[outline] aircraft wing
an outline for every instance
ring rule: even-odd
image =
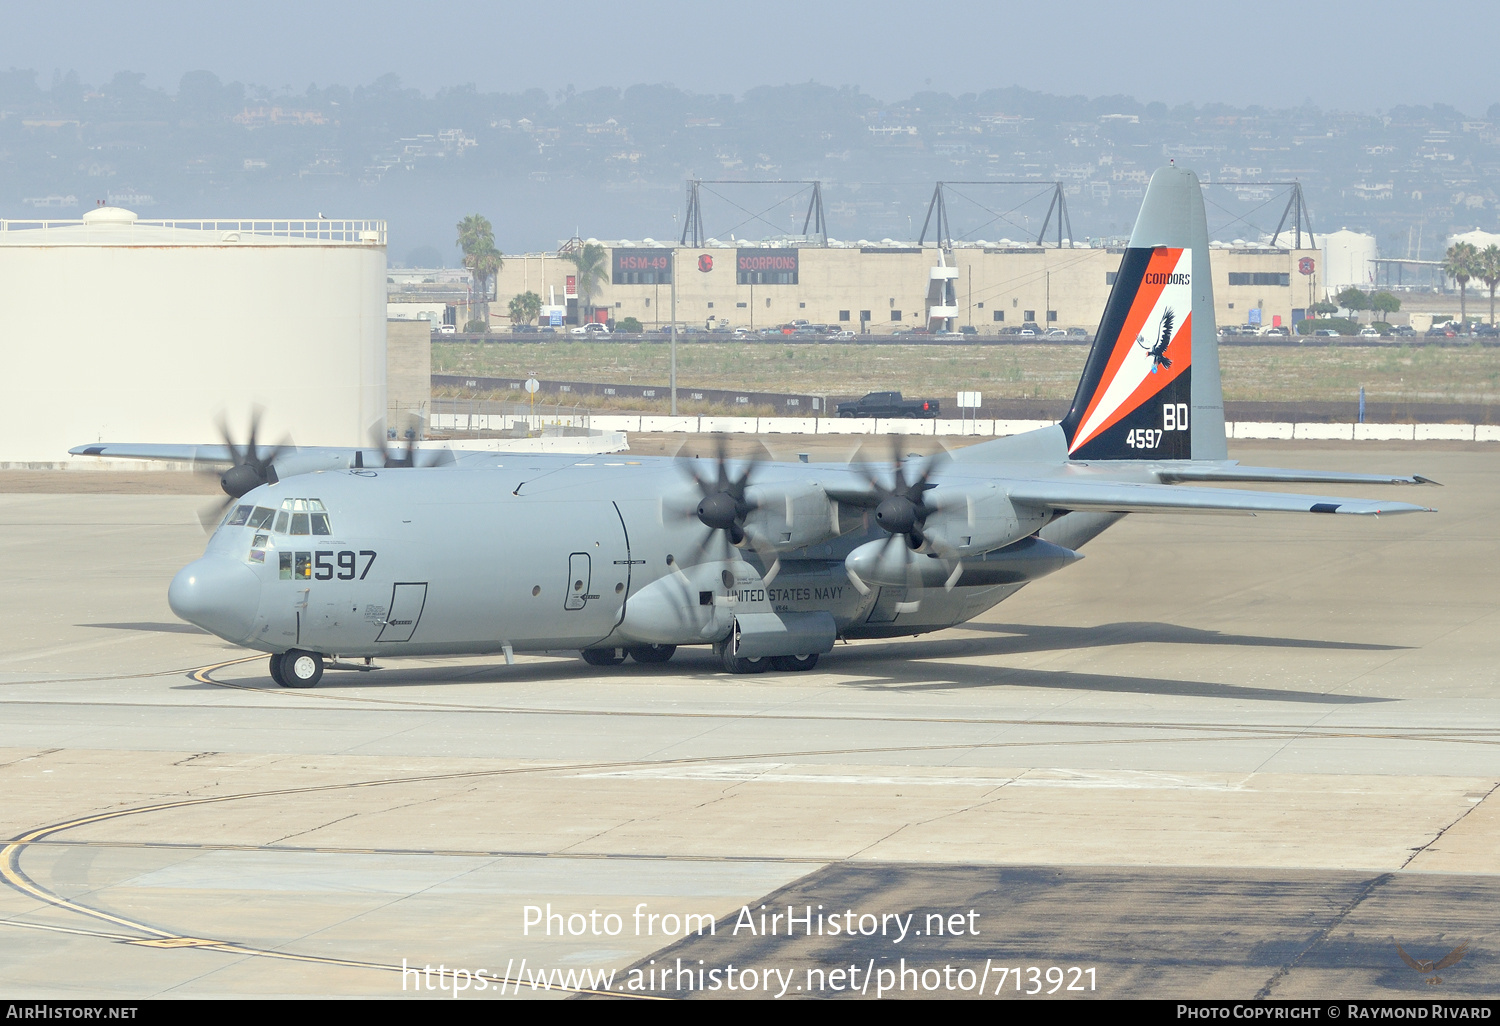
[[[1182,482],[1301,483],[1319,483],[1347,485],[1424,484],[1438,484],[1430,479],[1419,475],[1409,476],[1241,466],[1234,463],[1183,463],[1164,464],[1157,469],[1157,477],[1164,483]]]
[[[1275,512],[1371,515],[1433,511],[1429,508],[1403,502],[1164,485],[1059,478],[1010,482],[1006,489],[1013,503],[1050,508],[1059,511],[1086,511],[1136,513],[1228,513],[1251,514]]]
[[[70,455],[124,459],[157,460],[232,464],[234,460],[228,446],[220,444],[201,445],[187,444],[111,444],[100,443],[75,447],[69,450]]]

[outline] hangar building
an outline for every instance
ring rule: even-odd
[[[880,334],[935,326],[940,317],[949,329],[970,328],[985,335],[1023,326],[1095,328],[1102,312],[1124,249],[1109,247],[1050,247],[1004,244],[962,245],[940,253],[937,247],[895,243],[814,247],[748,243],[697,248],[605,242],[610,265],[592,301],[598,312],[616,321],[633,316],[647,329],[670,322],[670,296],[674,265],[677,272],[678,323],[759,329],[799,319],[863,333]],[[1212,260],[1218,324],[1291,325],[1321,298],[1323,253],[1316,249],[1292,249],[1239,242],[1214,245]],[[537,293],[544,305],[569,299],[568,323],[576,323],[569,280],[578,274],[573,264],[554,253],[507,257],[497,279],[491,324],[503,326],[510,297],[529,291]]]
[[[101,440],[138,443],[216,442],[221,414],[241,442],[253,408],[265,408],[261,439],[273,443],[288,435],[299,444],[360,445],[386,410],[386,230],[384,221],[312,220],[142,220],[128,210],[102,206],[70,221],[0,221],[0,465],[66,463],[68,448]]]

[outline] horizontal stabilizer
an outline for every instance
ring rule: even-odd
[[[1184,462],[1163,465],[1156,474],[1163,483],[1188,482],[1213,482],[1316,483],[1362,485],[1396,484],[1400,485],[1439,484],[1418,474],[1409,476],[1240,466],[1232,463]]]
[[[1014,482],[1006,489],[1013,503],[1051,508],[1055,510],[1133,513],[1327,513],[1369,515],[1421,512],[1433,512],[1429,508],[1403,502],[1304,495],[1100,481],[1058,479]]]

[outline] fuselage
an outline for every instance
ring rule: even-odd
[[[756,610],[789,613],[827,611],[842,637],[912,636],[965,621],[1065,562],[1020,547],[989,560],[972,560],[955,587],[937,566],[900,587],[859,587],[851,580],[843,561],[856,546],[887,537],[863,511],[826,502],[826,540],[782,553],[769,583],[767,560],[748,548],[735,548],[691,514],[700,493],[673,460],[520,456],[478,467],[359,469],[304,474],[254,489],[232,505],[201,559],[179,572],[169,594],[174,612],[231,642],[270,652],[300,649],[347,657],[472,654],[590,648],[615,645],[714,643],[729,633],[735,613]],[[772,464],[757,480],[835,479],[853,474],[847,466]]]

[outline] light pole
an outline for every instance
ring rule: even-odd
[[[676,353],[677,340],[676,283],[676,258],[677,248],[673,248],[669,271],[671,278],[671,291],[670,295],[671,309],[669,385],[670,391],[670,413],[673,417],[677,416]]]

